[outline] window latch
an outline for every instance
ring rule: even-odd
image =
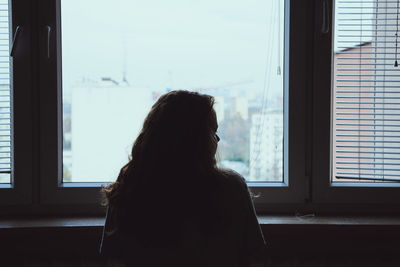
[[[328,0],[322,0],[322,20],[321,29],[321,33],[325,34],[329,33],[330,29],[330,13]]]
[[[50,48],[51,30],[52,32],[51,26],[47,25],[45,26],[46,32],[46,55],[49,60],[50,57]]]
[[[22,26],[17,26],[15,30],[15,31],[12,42],[10,50],[10,57],[14,57],[15,55],[15,51],[21,34],[22,30]]]

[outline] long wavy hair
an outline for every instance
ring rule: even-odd
[[[179,231],[183,221],[187,218],[195,216],[201,218],[206,229],[210,231],[210,225],[215,225],[219,212],[215,199],[220,189],[218,182],[219,171],[216,165],[215,157],[218,139],[216,132],[218,128],[216,114],[213,108],[214,100],[212,96],[182,90],[170,92],[161,96],[151,109],[145,120],[141,131],[133,145],[129,162],[122,168],[116,181],[102,189],[106,201],[115,211],[115,220],[119,229],[128,232],[134,232],[137,238],[143,242],[152,242],[159,239],[161,234],[163,240],[170,243],[179,239]],[[157,231],[161,217],[163,226],[167,231]]]

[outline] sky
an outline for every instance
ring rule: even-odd
[[[63,81],[65,90],[83,77],[95,80],[104,77],[110,77],[121,81],[124,68],[129,82],[132,86],[154,90],[167,87],[175,89],[191,89],[207,87],[219,87],[229,84],[247,81],[246,90],[262,90],[266,73],[273,93],[280,95],[282,91],[282,76],[276,75],[276,70],[282,63],[284,1],[249,0],[245,1],[231,0],[204,0],[200,1],[188,0],[148,0],[144,1],[116,0],[111,1],[97,0],[62,0],[62,42],[63,64]]]

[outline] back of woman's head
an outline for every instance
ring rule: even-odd
[[[141,131],[132,149],[132,160],[133,164],[148,171],[154,170],[155,163],[159,169],[160,168],[179,170],[187,168],[194,169],[211,169],[215,164],[214,156],[216,147],[213,139],[217,126],[215,114],[213,107],[214,101],[211,96],[185,91],[172,91],[160,97],[154,105],[145,120]]]
[[[108,201],[117,210],[120,228],[130,228],[134,225],[147,228],[157,221],[157,216],[168,216],[171,220],[170,230],[179,227],[179,223],[193,210],[200,215],[201,210],[210,210],[216,192],[215,175],[217,171],[215,157],[217,142],[215,135],[217,128],[216,114],[213,108],[214,100],[211,96],[185,91],[172,91],[160,97],[152,107],[144,122],[143,127],[133,146],[130,161],[122,169],[116,182],[103,189]]]

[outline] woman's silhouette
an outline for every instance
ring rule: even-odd
[[[265,244],[254,210],[253,204],[244,179],[235,172],[221,169],[216,166],[215,156],[219,139],[217,132],[218,127],[216,114],[213,108],[214,100],[212,96],[186,91],[172,91],[158,98],[145,120],[142,129],[133,146],[130,161],[122,168],[116,181],[103,189],[108,207],[101,248],[101,254],[117,258],[131,266],[246,266],[256,252],[262,250]]]

